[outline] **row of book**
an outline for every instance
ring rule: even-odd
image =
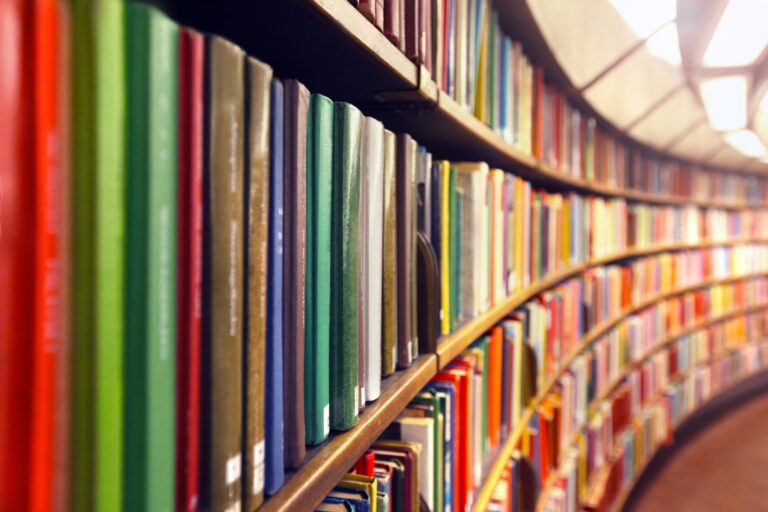
[[[449,334],[461,321],[477,316],[523,288],[556,272],[589,260],[619,255],[631,249],[645,249],[673,244],[711,242],[768,236],[768,209],[729,210],[691,206],[661,206],[628,202],[623,199],[581,195],[573,192],[563,194],[534,189],[530,182],[482,163],[460,163],[437,161],[431,163],[431,173],[417,176],[419,221],[432,244],[441,274],[442,334]]]
[[[430,156],[407,135],[392,132],[351,105],[311,93],[299,81],[277,78],[270,67],[223,38],[182,27],[155,8],[138,3],[107,0],[96,5],[45,0],[34,4],[2,4],[5,65],[0,90],[0,114],[7,118],[0,148],[0,249],[0,417],[0,454],[16,464],[0,464],[0,509],[9,510],[68,508],[75,510],[254,510],[283,485],[286,470],[303,464],[307,445],[319,445],[331,432],[352,428],[365,404],[380,397],[382,378],[410,365],[420,352],[417,314],[417,177],[430,172]],[[34,41],[35,54],[26,55],[26,41]]]
[[[608,332],[597,338],[562,370],[572,349],[560,351],[559,341],[567,337],[564,333],[579,330],[578,314],[569,315],[566,309],[546,308],[551,304],[534,299],[479,339],[437,374],[384,433],[382,439],[410,444],[414,453],[419,452],[420,465],[416,486],[423,501],[433,510],[463,510],[472,503],[498,448],[521,422],[538,391],[558,374],[558,380],[538,404],[525,431],[523,452],[532,464],[523,502],[532,503],[568,453],[574,437],[590,423],[592,417],[606,407],[596,401],[605,401],[624,385],[627,370],[636,368],[646,397],[667,386],[666,375],[674,376],[736,344],[768,335],[768,313],[762,312],[727,320],[688,334],[684,331],[710,315],[713,319],[726,312],[768,300],[768,278],[755,277],[714,285],[655,303],[621,321]],[[581,341],[583,332],[571,342],[575,345]],[[569,325],[559,333],[558,323]]]
[[[768,200],[768,181],[761,177],[714,171],[651,155],[645,150],[623,140],[569,103],[565,95],[545,80],[544,68],[531,64],[520,44],[506,33],[490,0],[355,0],[359,10],[411,59],[425,67],[439,88],[470,113],[493,129],[505,142],[539,159],[558,172],[570,177],[615,188],[703,200],[715,199],[732,202],[762,203]]]
[[[557,389],[537,410],[533,427],[538,438],[545,437],[537,447],[542,453],[533,452],[532,462],[537,479],[538,509],[550,511],[589,510],[608,510],[622,487],[631,482],[657,447],[668,439],[674,427],[719,390],[763,368],[768,362],[768,346],[764,342],[768,329],[768,317],[764,311],[742,318],[729,320],[681,338],[627,374],[611,395],[593,407],[580,398],[571,381],[560,382]]]
[[[605,464],[620,431],[637,417],[642,406],[658,398],[677,379],[689,373],[691,369],[740,347],[756,349],[757,345],[743,345],[749,341],[764,340],[768,332],[768,313],[761,311],[746,316],[729,319],[686,335],[662,346],[660,350],[652,351],[658,342],[664,342],[664,337],[656,338],[649,343],[649,349],[632,354],[631,347],[627,359],[616,363],[620,373],[627,369],[631,370],[618,381],[605,376],[605,368],[613,364],[607,360],[614,356],[596,347],[593,358],[577,359],[559,380],[552,393],[543,400],[537,411],[535,428],[550,439],[546,456],[537,467],[539,487],[549,491],[566,488],[579,489],[576,494],[566,492],[565,509],[559,491],[545,496],[550,503],[548,510],[576,510],[576,505],[584,500],[588,484]],[[595,403],[608,390],[611,396]]]

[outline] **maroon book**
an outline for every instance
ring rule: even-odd
[[[176,509],[182,511],[197,510],[199,475],[200,370],[203,245],[203,135],[204,109],[204,40],[202,35],[190,29],[182,29],[179,38],[179,120],[178,143],[178,250],[177,363]]]

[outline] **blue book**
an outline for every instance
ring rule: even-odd
[[[510,56],[512,43],[510,38],[506,36],[502,36],[501,45],[500,79],[499,96],[500,112],[499,125],[500,131],[503,137],[508,143],[512,143],[512,133],[509,113],[511,100],[512,86],[510,78]]]
[[[274,494],[284,484],[284,437],[283,414],[283,326],[282,322],[283,302],[282,284],[283,268],[283,84],[275,78],[272,82],[271,99],[270,154],[270,191],[268,277],[266,345],[265,422],[265,490],[267,494]]]
[[[452,97],[454,96],[454,76],[455,48],[455,8],[456,0],[448,0],[446,12],[448,32],[447,37],[448,44],[445,50],[447,55],[446,62],[446,72],[447,80],[445,93]]]

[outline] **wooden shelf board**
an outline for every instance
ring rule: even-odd
[[[336,486],[338,482],[415,396],[429,381],[437,371],[435,354],[428,354],[420,357],[407,369],[396,373],[382,381],[382,393],[378,400],[368,405],[359,416],[357,425],[348,431],[333,435],[322,444],[309,450],[306,461],[300,469],[287,476],[286,482],[280,491],[266,501],[260,510],[265,511],[288,511],[312,509]]]

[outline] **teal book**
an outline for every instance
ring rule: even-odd
[[[347,103],[340,102],[334,105],[333,155],[332,170],[331,279],[330,372],[330,427],[342,431],[351,428],[356,422],[359,405],[358,378],[358,289],[359,247],[359,202],[360,178],[359,165],[361,114],[358,109]]]
[[[125,79],[124,2],[120,0],[73,0],[71,4],[72,22],[70,27],[72,55],[73,141],[73,175],[71,204],[73,209],[72,268],[72,405],[69,508],[80,511],[101,510],[122,511],[122,501],[124,440],[123,435],[124,294],[125,148]]]
[[[331,242],[333,136],[334,106],[331,100],[319,94],[313,94],[310,98],[307,145],[307,205],[306,263],[305,348],[305,376],[304,380],[305,412],[305,435],[307,445],[317,445],[328,436],[330,428],[330,374]]]
[[[172,511],[174,507],[176,303],[176,271],[178,26],[155,8],[136,3],[126,3],[126,12],[128,127],[127,148],[125,303],[125,399],[124,510]]]

